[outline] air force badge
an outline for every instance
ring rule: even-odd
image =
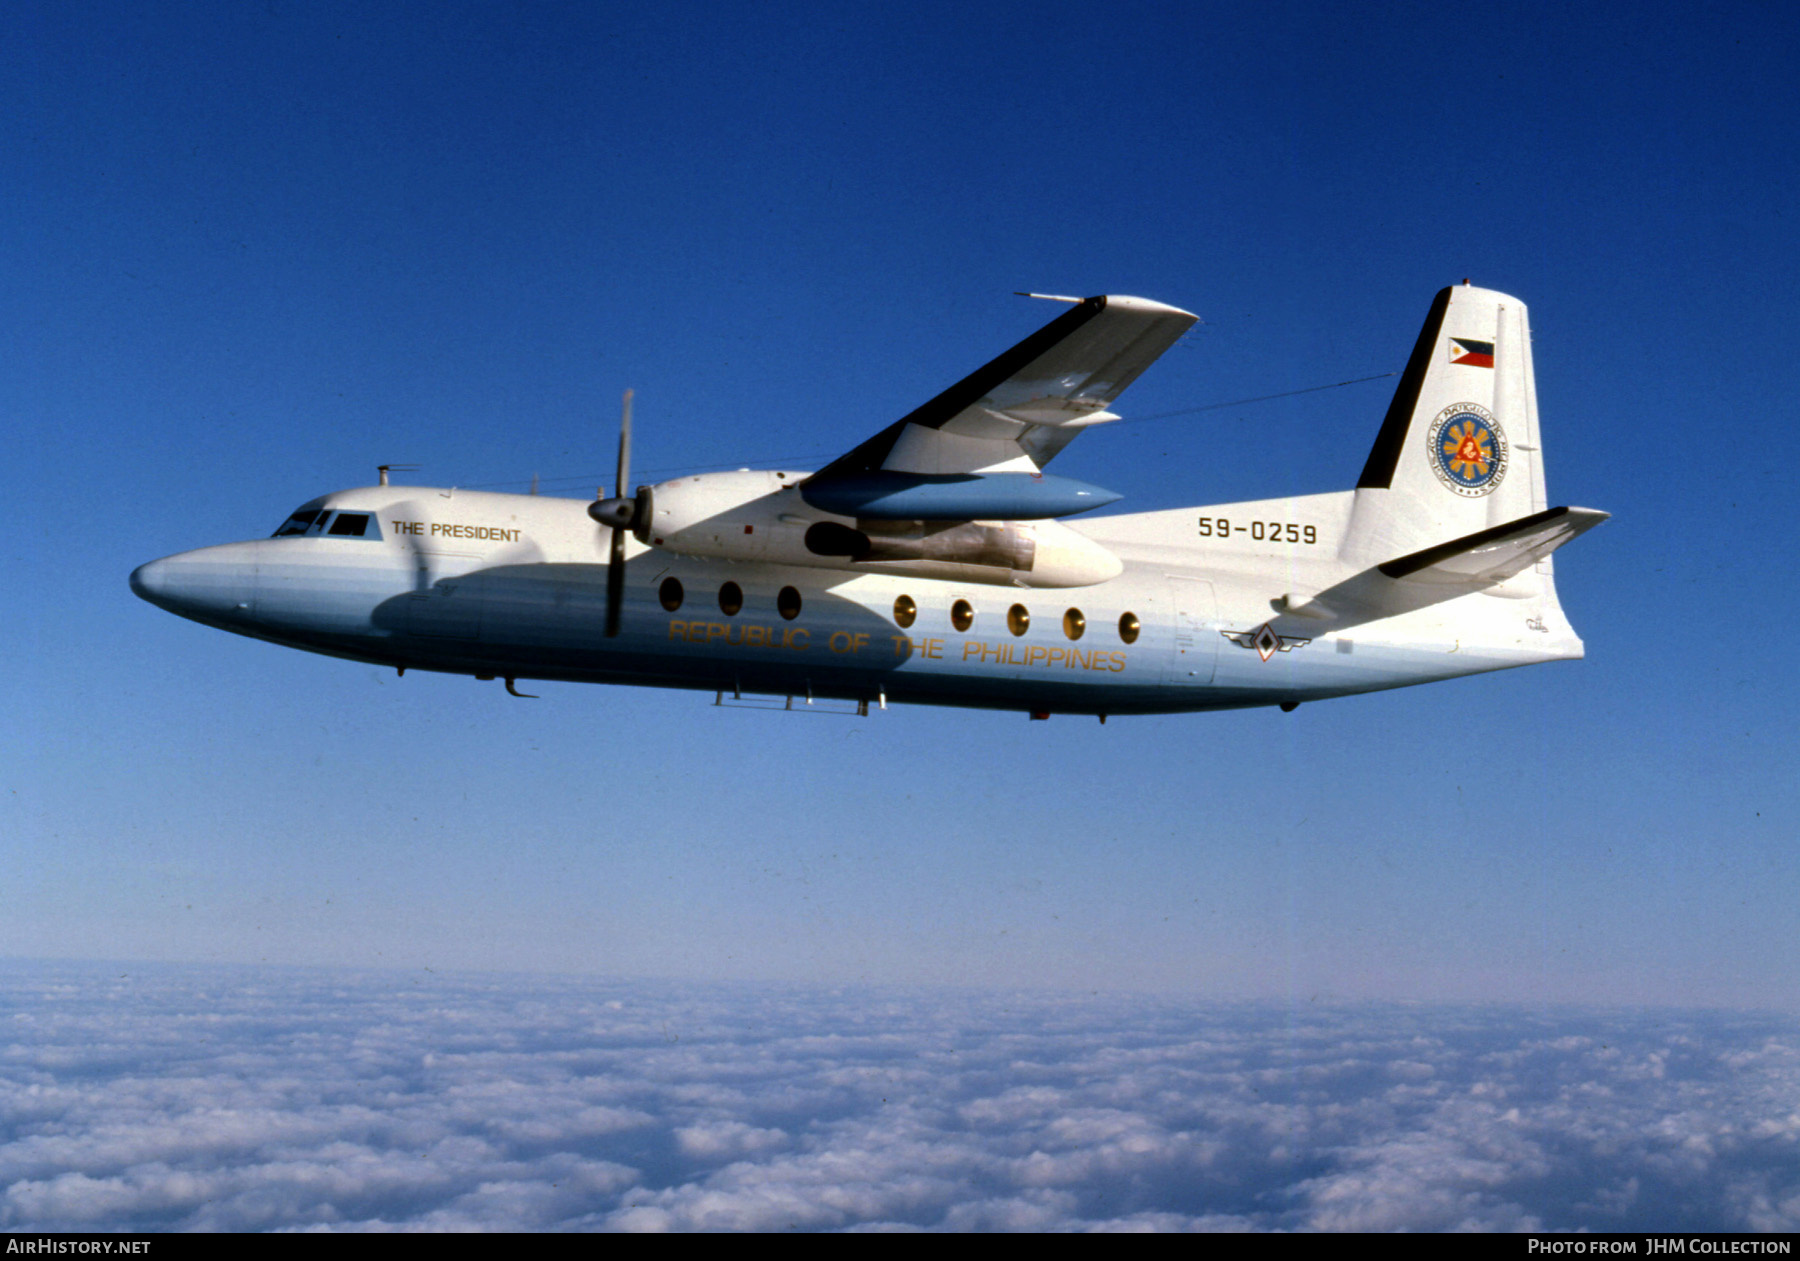
[[[1221,635],[1240,647],[1257,651],[1264,662],[1268,661],[1277,651],[1285,653],[1310,643],[1312,639],[1280,635],[1274,632],[1270,624],[1266,623],[1252,631],[1235,632],[1221,629]]]

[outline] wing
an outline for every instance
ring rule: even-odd
[[[1105,408],[1196,321],[1196,315],[1135,296],[1098,296],[1087,299],[1005,353],[813,475],[809,487],[880,471],[932,475],[1007,473],[1035,474],[1085,427],[1119,418]]]

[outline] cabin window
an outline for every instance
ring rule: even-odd
[[[1133,613],[1127,612],[1121,615],[1118,625],[1119,635],[1122,641],[1128,645],[1136,642],[1141,632],[1141,624],[1138,617]]]
[[[895,600],[893,614],[896,623],[901,629],[909,628],[914,624],[918,612],[916,602],[908,595],[902,594]]]
[[[672,576],[665,579],[660,585],[658,593],[661,606],[668,612],[675,612],[680,609],[684,600],[684,587],[678,578]]]
[[[1074,641],[1081,639],[1085,632],[1086,624],[1085,617],[1079,609],[1071,608],[1065,612],[1062,621],[1063,629],[1066,636],[1069,640]]]
[[[321,511],[308,509],[295,512],[279,527],[272,537],[279,537],[304,534],[321,515]]]
[[[728,616],[735,616],[743,607],[743,592],[737,583],[728,581],[722,585],[719,591],[719,605],[721,612]]]
[[[1015,604],[1008,610],[1006,622],[1009,629],[1014,636],[1023,636],[1030,627],[1030,613],[1023,605]]]
[[[369,514],[359,513],[339,512],[326,532],[330,535],[338,536],[362,537],[366,534],[370,518]]]
[[[785,586],[778,592],[777,603],[777,611],[784,620],[792,620],[799,616],[802,606],[802,598],[797,589],[791,586]]]
[[[974,618],[974,610],[968,601],[959,599],[951,606],[951,623],[958,632],[967,632],[972,625]]]

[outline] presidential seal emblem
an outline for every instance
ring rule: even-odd
[[[1472,403],[1458,403],[1445,409],[1432,425],[1429,437],[1430,461],[1434,472],[1442,483],[1458,494],[1469,497],[1485,496],[1503,481],[1508,461],[1508,446],[1505,436],[1490,412]]]

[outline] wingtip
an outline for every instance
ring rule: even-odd
[[[1130,295],[1103,295],[1096,299],[1108,308],[1142,313],[1149,315],[1164,315],[1180,317],[1196,323],[1199,319],[1196,314],[1168,304],[1149,299]]]
[[[1157,315],[1174,315],[1198,322],[1199,317],[1193,313],[1171,305],[1132,295],[1110,294],[1096,295],[1084,298],[1075,296],[1027,291],[1013,291],[1015,295],[1079,306],[1085,305]]]

